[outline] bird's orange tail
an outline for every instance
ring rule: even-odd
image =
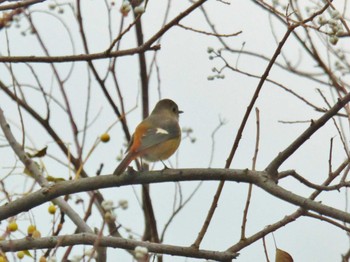
[[[135,158],[134,154],[132,152],[128,152],[127,154],[117,167],[113,173],[113,175],[117,175],[118,176],[122,174],[126,169],[129,165]]]

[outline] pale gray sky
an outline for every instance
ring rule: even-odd
[[[259,80],[225,70],[225,79],[207,80],[208,76],[213,75],[212,67],[222,67],[222,61],[208,59],[207,47],[222,48],[215,38],[173,27],[162,39],[162,47],[157,56],[161,80],[161,96],[173,99],[185,113],[181,117],[180,122],[182,127],[191,127],[197,140],[194,144],[185,139],[180,146],[178,157],[180,168],[208,168],[211,151],[211,134],[222,118],[228,122],[217,132],[213,166],[223,168],[244,113]],[[257,169],[262,170],[282,150],[288,146],[309,124],[282,124],[277,121],[310,120],[321,116],[299,100],[272,84],[266,83],[256,104],[260,111],[261,134]],[[271,58],[276,46],[267,14],[251,1],[236,0],[227,5],[211,0],[205,6],[218,31],[226,35],[243,30],[241,35],[226,39],[232,48],[240,49],[245,42],[244,50],[257,52]],[[299,219],[274,233],[278,247],[290,253],[296,261],[340,261],[340,255],[348,249],[348,240],[345,233],[326,223],[306,218]],[[226,183],[217,209],[201,248],[213,250],[224,250],[239,240],[242,216],[248,185],[241,183]],[[282,166],[279,170],[293,169],[311,181],[320,182],[328,176],[329,141],[334,136],[334,168],[342,161],[344,156],[339,136],[330,122],[307,142]],[[193,199],[174,220],[166,233],[165,243],[188,246],[194,241],[207,213],[216,189],[218,182],[205,182]],[[254,186],[247,227],[248,236],[294,212],[298,208],[277,199]],[[99,52],[105,50],[110,42],[107,29],[107,18],[104,14],[104,6],[101,1],[84,1],[83,6],[84,21],[91,52]],[[45,13],[36,13],[33,20],[41,32],[45,32],[45,43],[49,46],[51,55],[61,55],[72,52],[72,48],[59,21]],[[88,131],[86,153],[95,139],[115,121],[115,117],[96,83],[93,80],[90,119],[100,115]],[[85,168],[92,175],[102,161],[105,166],[102,173],[111,173],[117,164],[116,157],[123,142],[124,136],[118,124],[110,131],[111,141],[98,147]],[[101,190],[117,202],[120,198],[129,200],[129,210],[117,210],[118,221],[124,226],[142,234],[143,218],[132,187]],[[86,66],[82,63],[77,63],[67,84],[69,97],[76,120],[82,127],[86,100],[87,79]],[[118,74],[127,109],[135,107],[135,97],[140,86],[139,82],[137,56],[118,58]],[[329,96],[329,90],[325,87],[274,68],[270,75],[271,79],[277,80],[319,105],[325,106],[315,89],[320,88]],[[152,197],[160,232],[172,209],[175,184],[170,184],[152,185]],[[252,113],[242,138],[241,143],[231,168],[251,168],[256,134],[255,113]],[[19,29],[12,27],[8,32],[12,55],[43,54],[38,50],[34,35],[23,37],[20,33],[26,26],[24,20]],[[159,29],[163,18],[165,1],[150,1],[143,19],[146,40]],[[25,122],[29,126],[26,130],[37,148],[49,145],[48,153],[62,156],[42,128],[33,123],[31,118],[24,114]],[[302,66],[309,70],[313,68],[306,55],[292,37],[284,49],[285,55],[295,63],[302,56]],[[265,261],[262,243],[259,241],[241,251],[238,261]],[[268,63],[255,58],[241,55],[238,62],[239,68],[261,75]],[[52,110],[52,123],[67,140],[71,142],[71,133],[66,124],[67,119],[63,112]],[[322,195],[318,200],[343,210],[345,206],[345,195],[343,191],[335,193]],[[201,13],[198,9],[181,23],[199,30],[209,30]],[[19,125],[17,108],[0,92],[1,106],[9,119]],[[287,179],[279,185],[303,196],[307,196],[312,192],[291,179]],[[68,177],[67,170],[51,160],[45,160],[46,167],[53,176]],[[25,66],[16,63],[13,67],[20,81],[32,83],[33,77]],[[39,64],[41,81],[48,89],[51,85],[52,77],[48,64]],[[154,73],[150,87],[151,108],[158,100],[158,84]],[[140,107],[127,115],[131,131],[140,120]],[[172,1],[171,18],[189,5],[187,1]],[[3,167],[14,165],[13,155],[4,155],[6,148],[0,148]],[[182,184],[184,197],[189,195],[199,182],[183,182]],[[272,236],[268,235],[266,239],[270,260],[274,260],[274,246]],[[118,254],[119,261],[131,261],[130,256],[122,250],[108,250],[112,254]],[[133,31],[122,43],[122,48],[135,47]],[[0,50],[2,54],[7,54],[5,33],[3,29],[0,33]],[[286,29],[273,19],[278,39],[282,37]],[[33,91],[29,98],[40,106],[44,101]],[[38,209],[46,216],[46,205],[33,210],[36,221],[40,220]],[[67,75],[70,64],[60,64],[61,76]],[[168,256],[165,261],[196,261],[194,260]],[[2,67],[1,80],[10,83],[9,75]],[[68,19],[69,25],[73,23],[70,13],[66,11],[59,19]],[[96,61],[101,72],[107,67],[104,61]],[[238,55],[230,55],[229,63],[236,65]],[[78,30],[75,23],[72,29],[73,38],[77,39]],[[100,223],[91,219],[88,223],[93,227],[99,227]],[[46,3],[37,5],[32,9],[45,10]],[[52,93],[60,97],[55,83]],[[80,42],[76,45],[77,53],[82,51]],[[3,168],[0,172],[1,177],[9,171]],[[43,235],[50,230],[42,226]],[[126,19],[126,25],[132,21],[131,16]],[[114,18],[113,22],[119,27],[119,20]],[[149,62],[153,52],[149,52],[147,56]],[[20,130],[13,128],[16,135],[20,134]],[[161,164],[156,164],[155,169],[163,168]],[[13,189],[20,190],[22,186],[16,185]],[[116,1],[116,15],[120,3]],[[175,156],[170,161],[175,164]],[[134,188],[139,193],[139,186]]]

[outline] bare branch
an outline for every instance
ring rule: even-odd
[[[156,51],[160,49],[160,45],[149,46],[144,45],[134,48],[124,50],[109,52],[110,53],[103,52],[91,54],[83,54],[63,56],[10,56],[12,57],[6,56],[0,56],[0,62],[23,63],[21,62],[44,63],[55,63],[78,62],[82,62],[108,58],[115,57],[119,57],[133,55],[141,52],[152,51]]]
[[[221,34],[208,32],[200,30],[185,26],[181,24],[176,25],[186,30],[188,30],[198,33],[211,36],[220,37],[231,37],[236,36],[242,33],[242,31],[239,31],[235,33],[227,34]]]
[[[268,173],[264,171],[256,171],[233,169],[168,169],[170,170],[136,172],[126,173],[120,176],[107,175],[96,177],[83,178],[73,181],[60,182],[48,188],[44,188],[28,195],[24,198],[19,199],[0,207],[0,220],[2,220],[39,205],[58,197],[64,195],[94,190],[103,188],[118,187],[129,185],[159,183],[185,181],[197,181],[202,180],[211,181],[222,180],[247,183],[251,183],[259,187],[269,193],[287,202],[332,218],[350,223],[350,214],[346,212],[324,205],[320,203],[293,193],[279,186],[270,178]]]
[[[254,153],[252,161],[252,171],[256,171],[256,163],[259,150],[260,134],[260,112],[258,108],[255,109],[256,115],[256,140]],[[252,184],[249,184],[247,197],[243,214],[241,229],[241,240],[243,240],[246,238],[245,236],[247,220],[250,203],[252,194],[253,187]]]
[[[26,0],[24,1],[16,1],[15,3],[4,5],[0,5],[0,11],[9,10],[15,9],[23,7],[27,7],[38,3],[44,2],[47,0]]]
[[[238,254],[227,251],[222,252],[206,250],[199,250],[189,247],[160,244],[146,242],[127,239],[116,237],[109,237],[99,236],[89,233],[80,233],[82,234],[64,235],[53,237],[45,237],[37,239],[30,239],[26,238],[17,240],[1,241],[0,245],[0,249],[5,252],[12,251],[16,251],[34,249],[54,248],[58,246],[85,245],[94,245],[97,240],[100,246],[105,247],[121,248],[122,249],[134,250],[137,246],[146,247],[149,252],[179,256],[210,259],[218,261],[230,261],[238,256]]]

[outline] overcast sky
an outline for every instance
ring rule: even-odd
[[[178,157],[178,168],[206,168],[209,164],[212,143],[211,134],[218,125],[221,118],[226,122],[216,134],[212,167],[224,167],[225,163],[244,113],[259,80],[224,70],[225,78],[208,81],[208,76],[213,76],[212,67],[222,67],[222,62],[218,59],[209,60],[208,47],[218,49],[222,47],[216,38],[174,27],[162,39],[157,58],[160,74],[161,98],[172,98],[185,113],[180,118],[181,127],[192,127],[195,144],[184,138],[176,156],[172,157],[171,162],[174,166]],[[310,124],[281,124],[279,120],[290,121],[315,119],[322,116],[304,103],[272,84],[266,83],[256,104],[260,111],[260,123],[261,127],[259,153],[256,170],[263,170],[275,156],[293,141]],[[279,41],[286,30],[283,26],[251,1],[236,0],[227,5],[214,0],[204,5],[217,29],[222,35],[242,31],[240,35],[226,39],[231,48],[240,49],[244,42],[244,50],[257,52],[271,58],[276,46],[270,22],[274,25],[276,35]],[[274,233],[278,247],[290,253],[296,261],[340,261],[340,255],[348,249],[348,239],[345,233],[326,223],[303,217]],[[213,250],[225,250],[240,239],[241,222],[248,184],[226,183],[217,209],[201,248]],[[330,138],[334,137],[333,167],[344,161],[342,147],[336,128],[329,122],[283,164],[280,170],[295,169],[298,173],[314,182],[322,181],[327,177]],[[188,246],[193,243],[204,221],[219,182],[204,182],[193,199],[174,220],[165,237],[165,243]],[[297,208],[254,187],[247,227],[248,236],[294,212]],[[110,45],[104,5],[99,1],[83,1],[84,20],[91,52],[101,52]],[[72,54],[72,48],[61,22],[45,13],[47,3],[35,5],[31,10],[41,10],[32,17],[40,32],[45,32],[45,41],[52,55]],[[117,164],[116,158],[125,139],[121,127],[117,125],[110,131],[111,141],[98,147],[87,164],[85,169],[93,175],[102,161],[105,166],[102,173],[110,174]],[[92,81],[91,120],[98,114],[98,118],[88,130],[86,153],[99,135],[105,131],[116,119],[97,84]],[[118,58],[117,69],[127,111],[134,107],[140,86],[137,56]],[[77,63],[66,86],[74,115],[79,125],[83,126],[88,78],[85,63]],[[101,190],[115,201],[126,198],[129,202],[130,209],[117,211],[118,220],[122,225],[142,234],[143,230],[143,217],[132,187]],[[315,88],[320,88],[330,98],[329,88],[284,72],[274,67],[270,76],[321,107],[325,106]],[[160,232],[172,211],[175,184],[152,185],[152,197]],[[255,113],[252,112],[231,168],[251,168],[256,136]],[[41,55],[34,37],[27,32],[26,36],[21,35],[27,24],[24,20],[20,28],[11,27],[8,32],[12,55]],[[146,40],[158,30],[162,22],[166,1],[150,1],[143,17],[144,36]],[[49,145],[48,153],[61,155],[46,133],[25,114],[26,130],[33,143],[28,140],[29,145],[39,148]],[[261,76],[268,62],[250,56],[227,54],[228,62],[242,69]],[[301,67],[311,71],[314,65],[308,61],[308,57],[292,36],[284,49],[284,55],[295,63],[301,59]],[[262,243],[260,241],[241,251],[238,261],[265,261]],[[52,110],[52,123],[68,141],[72,142],[64,113],[56,108]],[[180,23],[199,30],[210,30],[202,14],[198,9]],[[317,200],[343,210],[345,206],[345,195],[343,191],[322,195]],[[19,126],[18,110],[0,91],[1,106],[9,120]],[[312,192],[291,179],[279,183],[287,189],[306,197]],[[67,170],[48,158],[45,163],[47,169],[55,176],[68,178]],[[53,74],[47,64],[37,64],[42,82],[50,89]],[[33,77],[25,66],[17,64],[12,67],[21,82],[33,82]],[[78,28],[68,8],[64,7],[65,13],[59,16],[71,27],[73,38],[78,40]],[[151,109],[159,99],[157,76],[153,73],[150,84],[150,103]],[[190,4],[186,1],[172,1],[170,17],[185,9]],[[141,119],[140,106],[128,115],[129,126],[133,129]],[[7,154],[9,148],[0,148],[3,167],[14,165],[14,156]],[[134,32],[130,32],[121,43],[121,49],[135,47]],[[182,182],[183,194],[187,197],[199,182]],[[44,107],[38,94],[28,91],[28,99],[39,108]],[[274,246],[272,236],[268,234],[266,238],[270,261],[274,260]],[[7,55],[5,30],[0,30],[0,52]],[[131,261],[130,255],[121,250],[109,251],[120,256],[120,261]],[[1,80],[10,84],[9,73],[1,65]],[[61,77],[68,73],[71,64],[59,64]],[[34,214],[46,212],[46,205],[33,209]],[[196,260],[173,257],[165,261],[194,261]],[[101,73],[106,67],[105,61],[96,61]],[[81,42],[76,42],[76,53],[82,52]],[[88,221],[92,227],[100,227],[100,222]],[[6,175],[9,169],[1,168],[0,176]],[[13,186],[13,191],[22,189],[18,184]],[[112,20],[119,29],[119,18]],[[54,83],[52,93],[59,96]],[[117,0],[115,16],[121,4]],[[156,163],[155,169],[162,169],[162,164]],[[20,129],[13,128],[19,139]],[[133,20],[130,15],[126,20],[127,25]],[[44,236],[50,229],[41,228]],[[148,52],[147,57],[149,62],[153,52]],[[139,194],[140,188],[136,185],[135,190]],[[40,217],[36,214],[35,219],[39,221]]]

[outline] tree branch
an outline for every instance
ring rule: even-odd
[[[82,233],[80,234],[66,235],[51,237],[45,237],[37,239],[27,238],[16,240],[0,241],[0,249],[4,252],[37,249],[55,248],[59,246],[84,245],[93,245],[98,241],[100,246],[133,250],[138,246],[146,247],[149,252],[188,257],[209,259],[217,261],[230,261],[238,256],[238,254],[227,251],[222,252],[205,250],[199,250],[189,247],[160,244],[146,242],[127,239],[116,237],[106,237],[88,233]]]
[[[350,214],[346,212],[324,205],[318,202],[293,193],[277,185],[267,172],[263,171],[255,171],[235,169],[168,169],[170,170],[155,171],[133,172],[130,175],[125,173],[120,176],[107,175],[95,177],[83,178],[73,181],[60,182],[48,188],[44,188],[12,202],[0,207],[0,220],[2,220],[28,210],[60,196],[70,194],[100,189],[103,188],[117,187],[129,185],[172,182],[183,181],[197,181],[201,180],[212,181],[219,181],[223,180],[236,182],[251,183],[282,200],[308,210],[311,210],[322,215],[331,217],[337,220],[350,223]]]
[[[5,5],[0,5],[0,11],[9,10],[11,10],[23,7],[27,7],[31,5],[32,5],[46,1],[47,0],[28,0],[26,1],[16,1],[16,3],[9,4]]]
[[[115,57],[119,57],[133,55],[137,53],[148,51],[156,51],[160,49],[160,45],[149,46],[147,45],[143,45],[138,47],[124,50],[120,50],[107,53],[103,52],[91,54],[81,54],[77,55],[59,56],[0,56],[0,62],[23,63],[23,62],[44,63],[60,63],[71,62],[88,61],[108,58]]]

